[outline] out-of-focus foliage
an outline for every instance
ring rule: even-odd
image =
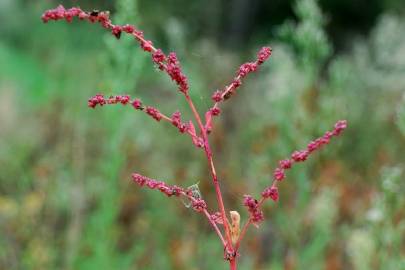
[[[405,135],[405,94],[404,94],[402,103],[399,104],[398,109],[397,120],[397,124],[402,133]]]
[[[291,22],[288,22],[283,25],[280,30],[280,35],[283,39],[284,43],[288,44],[293,48],[302,67],[303,68],[320,68],[322,64],[331,52],[331,47],[326,34],[323,28],[325,24],[325,18],[317,4],[316,0],[309,0],[305,1],[298,1],[295,7],[295,12],[300,20],[298,26]]]
[[[124,36],[118,41],[98,27],[80,22],[42,24],[39,19],[41,12],[51,6],[49,2],[2,1],[0,8],[0,269],[228,269],[222,258],[222,248],[206,221],[175,199],[169,199],[156,192],[141,189],[130,182],[130,174],[134,171],[178,185],[189,186],[198,182],[203,196],[213,206],[215,199],[203,155],[192,147],[189,140],[164,123],[156,123],[129,108],[109,107],[91,110],[86,107],[86,98],[99,92],[107,94],[131,94],[169,114],[179,108],[187,119],[190,115],[185,102],[167,77],[156,69],[130,38]],[[355,34],[343,41],[344,48],[334,48],[327,27],[336,14],[325,14],[315,0],[300,0],[290,7],[296,17],[286,19],[282,26],[250,35],[267,41],[273,48],[273,58],[257,73],[246,79],[238,94],[224,104],[222,117],[215,120],[215,130],[211,136],[226,204],[244,214],[241,199],[244,193],[258,194],[269,182],[269,177],[277,162],[325,131],[338,119],[347,119],[350,126],[343,136],[314,156],[304,165],[294,168],[280,187],[280,203],[265,205],[266,222],[257,230],[249,230],[247,241],[243,244],[240,269],[381,269],[396,270],[405,268],[405,202],[404,198],[405,130],[405,20],[396,13],[388,12],[379,17],[369,33]],[[201,112],[210,107],[210,93],[230,82],[239,64],[252,58],[262,42],[255,39],[245,44],[246,51],[229,51],[210,38],[199,36],[188,11],[180,4],[170,9],[165,1],[160,5],[130,0],[100,1],[100,9],[114,7],[113,18],[120,23],[134,23],[152,31],[146,35],[161,42],[161,47],[178,52],[192,83],[191,94]],[[220,25],[224,16],[213,11],[215,5],[200,11],[213,16],[208,28]],[[404,8],[395,1],[381,1],[388,7]],[[322,5],[330,7],[333,1],[321,1]],[[171,11],[185,17],[168,17]],[[200,10],[196,1],[192,1],[195,10]],[[92,8],[91,4],[83,1],[84,7]],[[195,14],[197,22],[205,16]]]

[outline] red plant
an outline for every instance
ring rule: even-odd
[[[134,109],[143,111],[157,121],[163,120],[170,123],[182,133],[190,136],[193,144],[197,147],[203,149],[207,159],[216,195],[219,212],[212,213],[208,212],[207,203],[191,188],[183,188],[176,186],[171,186],[162,181],[154,180],[136,173],[132,174],[133,181],[142,187],[146,186],[151,189],[157,189],[168,196],[185,197],[189,200],[194,210],[205,215],[218,236],[224,248],[224,259],[229,261],[231,270],[235,270],[237,266],[238,250],[250,224],[257,225],[265,219],[261,207],[265,200],[269,198],[277,202],[279,198],[277,184],[285,179],[285,172],[296,163],[305,161],[311,153],[329,143],[331,138],[339,136],[346,127],[346,120],[337,121],[332,131],[328,131],[321,137],[310,142],[304,150],[293,152],[290,158],[280,161],[278,166],[274,171],[272,183],[261,193],[261,197],[258,201],[249,195],[244,195],[243,202],[249,213],[249,217],[240,231],[240,217],[237,211],[230,211],[230,222],[226,213],[219,182],[214,164],[212,151],[209,142],[208,137],[212,129],[212,118],[221,114],[220,104],[231,97],[242,83],[242,79],[252,72],[256,71],[271,55],[272,51],[270,47],[263,47],[258,53],[255,61],[242,64],[237,71],[235,76],[231,83],[222,89],[214,92],[212,98],[214,104],[205,114],[205,122],[200,117],[189,94],[189,87],[188,80],[183,71],[175,53],[164,54],[161,50],[154,47],[151,41],[145,39],[143,33],[131,25],[114,25],[109,18],[109,12],[99,11],[86,12],[77,7],[66,9],[61,5],[54,9],[46,11],[42,16],[42,21],[46,23],[51,20],[59,20],[64,19],[70,23],[74,17],[93,23],[99,23],[103,27],[111,32],[118,40],[122,33],[132,35],[144,51],[150,53],[152,60],[160,70],[168,74],[176,84],[179,90],[184,96],[194,116],[198,129],[196,129],[192,120],[183,122],[179,111],[174,112],[171,117],[164,114],[154,107],[144,106],[139,99],[131,99],[129,95],[105,97],[99,93],[88,100],[88,106],[92,108],[99,106],[114,104],[131,105]]]

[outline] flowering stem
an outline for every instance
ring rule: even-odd
[[[233,89],[233,84],[229,84],[221,94],[221,100],[223,100],[234,88]],[[218,108],[220,102],[215,102],[214,106],[212,107],[217,108]],[[241,80],[241,75],[239,75],[234,79],[237,81]]]
[[[201,134],[204,135],[205,131],[205,129],[202,123],[201,118],[198,112],[195,107],[193,102],[191,98],[188,94],[185,94],[185,97],[189,106],[191,109],[194,116],[201,131]]]
[[[237,262],[235,257],[234,259],[230,260],[230,270],[236,270],[237,268]]]
[[[193,113],[201,132],[202,137],[204,141],[204,147],[207,159],[209,164],[213,182],[215,189],[218,204],[221,215],[223,221],[225,232],[226,237],[228,245],[231,246],[232,244],[231,237],[224,205],[220,188],[216,172],[212,156],[212,151],[211,151],[206,130],[202,123],[200,116],[194,105],[194,104],[190,96],[187,93],[185,96],[188,103]]]
[[[213,159],[213,154],[209,143],[208,136],[212,129],[212,117],[220,114],[219,104],[231,97],[242,84],[242,79],[252,72],[256,71],[272,55],[271,47],[263,47],[258,53],[255,61],[242,64],[237,71],[233,81],[222,90],[215,91],[211,98],[216,104],[205,113],[205,124],[203,124],[200,115],[194,105],[189,93],[188,79],[182,70],[179,60],[174,52],[165,55],[162,50],[154,47],[152,41],[145,39],[143,33],[131,25],[114,25],[109,18],[109,12],[98,11],[86,12],[76,6],[67,10],[61,5],[56,8],[44,12],[42,19],[44,23],[53,20],[59,20],[64,19],[71,23],[74,16],[92,23],[97,23],[110,31],[118,40],[123,32],[133,36],[143,50],[151,54],[152,60],[160,70],[165,72],[178,87],[179,92],[183,93],[198,125],[200,134],[196,130],[192,120],[185,123],[181,121],[181,115],[179,111],[174,112],[172,117],[168,117],[152,106],[143,106],[139,99],[131,100],[129,95],[105,97],[99,94],[89,99],[88,106],[92,108],[109,104],[130,104],[137,110],[141,110],[158,122],[162,120],[169,122],[181,132],[190,135],[195,146],[204,148],[216,194],[218,206],[224,228],[225,238],[213,217],[207,210],[207,204],[201,197],[194,196],[191,190],[169,185],[164,182],[149,178],[136,173],[132,174],[133,180],[141,186],[145,186],[151,189],[158,190],[169,197],[173,196],[177,197],[184,196],[189,199],[194,210],[205,215],[224,246],[224,259],[229,261],[231,270],[237,270],[238,249],[251,224],[258,225],[264,218],[261,206],[268,197],[277,202],[279,196],[277,184],[285,178],[285,170],[290,169],[294,163],[305,161],[311,153],[329,143],[332,137],[340,135],[347,125],[347,120],[338,121],[332,131],[327,131],[324,135],[309,143],[304,150],[293,152],[290,158],[280,161],[278,166],[274,171],[272,184],[261,193],[262,197],[259,201],[248,195],[244,195],[244,204],[249,212],[249,217],[239,234],[239,217],[236,222],[231,212],[232,225],[228,220]]]
[[[228,245],[231,246],[232,242],[230,233],[229,224],[225,211],[225,209],[220,188],[213,161],[212,154],[208,141],[206,133],[203,137],[205,144],[205,150],[207,158],[209,163],[213,181],[217,198],[219,208],[223,222],[225,230],[225,234],[227,239]]]

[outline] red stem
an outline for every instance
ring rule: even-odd
[[[230,260],[230,270],[237,270],[237,262],[235,257],[234,259]]]
[[[223,237],[222,234],[217,225],[212,219],[210,214],[209,213],[205,208],[203,211],[203,212],[207,218],[210,223],[213,227],[221,241],[224,247],[226,246],[226,242]],[[196,199],[188,194],[184,192],[180,193],[192,201],[195,201]]]
[[[232,84],[231,84],[227,86],[226,87],[225,91],[223,91],[221,95],[222,99],[222,103],[224,99],[224,98],[232,89]],[[212,107],[215,108],[219,107],[219,103],[221,102],[215,102],[214,106]],[[242,78],[241,75],[239,75],[234,79],[236,80],[240,80]]]
[[[220,188],[215,168],[213,161],[212,154],[210,147],[206,130],[202,122],[199,114],[194,105],[190,96],[187,93],[185,96],[188,103],[193,113],[201,132],[204,142],[204,147],[206,156],[209,164],[213,182],[215,189],[217,200],[223,223],[225,231],[225,235],[227,240],[228,246],[232,247],[232,242],[227,218]]]
[[[223,237],[222,234],[217,225],[211,218],[211,216],[205,208],[204,211],[203,211],[207,218],[210,223],[213,227],[221,241],[224,247],[226,246],[226,242]]]

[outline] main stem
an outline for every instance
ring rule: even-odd
[[[230,263],[230,270],[237,270],[237,262],[235,257],[234,259],[233,259],[229,261]]]
[[[220,188],[212,156],[212,151],[211,151],[206,130],[202,123],[200,116],[195,107],[189,95],[187,93],[185,96],[188,103],[193,113],[199,127],[204,141],[204,148],[206,155],[210,168],[211,173],[213,182],[215,188],[217,200],[222,219],[223,219],[223,223],[225,231],[225,236],[227,240],[227,248],[232,248],[232,242],[227,218]]]
[[[229,226],[222,197],[222,195],[216,173],[215,167],[213,162],[212,153],[210,147],[206,130],[201,120],[200,116],[193,103],[190,96],[186,92],[185,96],[188,103],[192,111],[200,129],[204,142],[204,147],[207,159],[209,164],[216,193],[217,200],[219,207],[224,226],[226,239],[227,239],[227,247],[232,249],[232,243]],[[157,50],[150,42],[146,40],[141,36],[135,33],[131,34],[136,37],[140,41],[149,45],[154,54]],[[111,27],[115,26],[111,23],[108,24],[109,28],[113,28]]]

